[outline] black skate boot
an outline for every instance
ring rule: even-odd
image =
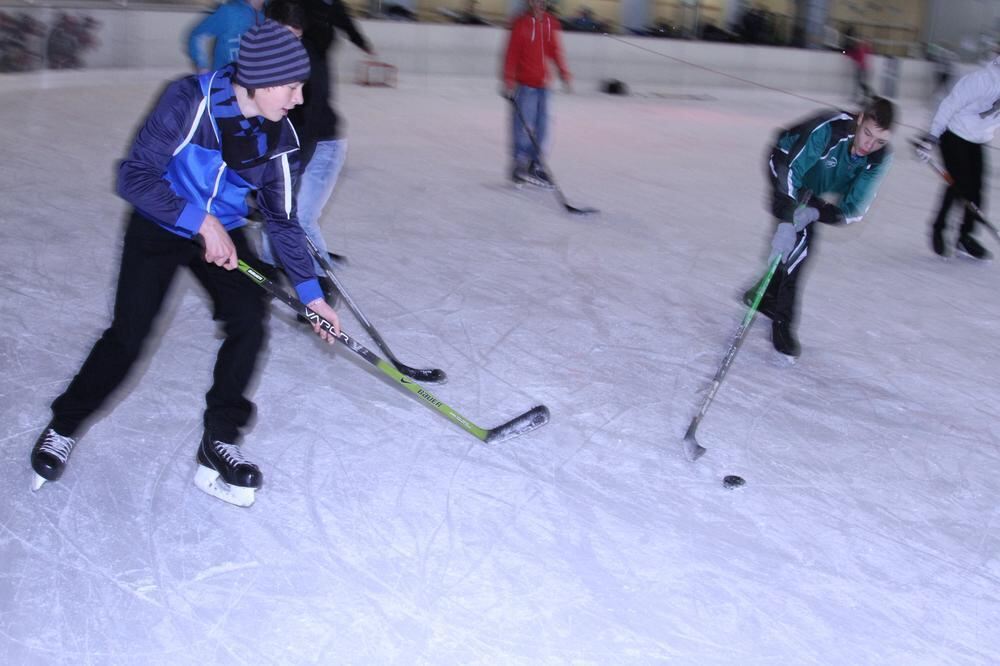
[[[527,167],[522,165],[517,165],[513,170],[511,174],[511,180],[514,186],[520,188],[531,183],[531,175]]]
[[[801,348],[790,323],[786,320],[777,319],[772,321],[772,343],[776,351],[785,356],[793,360],[798,358],[801,353]]]
[[[62,435],[53,429],[50,424],[44,430],[36,441],[31,454],[31,462],[35,475],[32,485],[32,490],[37,491],[47,481],[56,481],[61,477],[66,463],[76,442],[74,438]]]
[[[984,261],[988,261],[992,259],[992,254],[978,242],[975,238],[970,235],[961,235],[956,246],[959,253],[978,260]]]
[[[206,430],[197,454],[199,466],[195,479],[195,485],[204,492],[236,506],[248,507],[253,504],[255,497],[255,490],[262,486],[262,475],[258,467],[245,458],[239,445],[224,442],[214,438]]]
[[[935,228],[932,231],[932,248],[935,254],[941,257],[947,257],[947,254],[944,236],[944,230]]]
[[[529,171],[535,181],[533,184],[544,189],[554,189],[555,185],[546,171],[539,163],[534,163]]]

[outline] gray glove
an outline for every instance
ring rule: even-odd
[[[772,257],[780,255],[782,263],[786,263],[790,254],[794,249],[796,242],[797,234],[795,226],[791,223],[783,222],[778,224],[771,243]]]
[[[820,218],[820,212],[817,208],[809,206],[803,206],[796,209],[793,215],[793,220],[794,228],[796,232],[803,230],[807,226]]]

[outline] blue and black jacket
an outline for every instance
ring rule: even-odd
[[[228,231],[245,225],[247,212],[246,195],[254,190],[274,248],[301,301],[307,303],[322,296],[301,226],[297,220],[294,194],[299,173],[299,141],[288,118],[273,123],[261,117],[245,118],[240,111],[232,84],[235,66],[228,66],[215,72],[184,78],[169,84],[136,136],[128,155],[119,168],[117,192],[143,215],[173,233],[189,239],[197,235],[207,212],[217,217]]]

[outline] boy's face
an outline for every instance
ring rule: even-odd
[[[285,118],[289,110],[303,103],[302,89],[304,82],[297,82],[289,84],[272,87],[256,89],[254,101],[261,115],[270,121],[278,122]]]
[[[881,149],[887,145],[891,136],[891,131],[882,128],[877,125],[874,120],[866,117],[863,115],[859,117],[858,128],[852,146],[852,152],[857,156],[865,156]]]

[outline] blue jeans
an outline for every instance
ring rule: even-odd
[[[541,156],[540,151],[544,151],[546,145],[547,123],[548,90],[544,88],[536,88],[519,85],[515,93],[515,101],[524,119],[524,125],[516,111],[512,109],[513,117],[513,155],[515,168],[519,166],[526,167],[533,163],[538,162]],[[531,130],[539,147],[537,151],[525,129],[525,123]]]
[[[348,139],[340,139],[319,142],[300,179],[296,202],[299,223],[303,230],[316,246],[321,255],[325,256],[328,250],[319,226],[319,219],[326,204],[331,196],[345,161],[348,147]],[[261,259],[272,265],[276,263],[268,235],[266,231],[262,235]],[[314,260],[315,271],[318,276],[326,275],[320,265]]]

